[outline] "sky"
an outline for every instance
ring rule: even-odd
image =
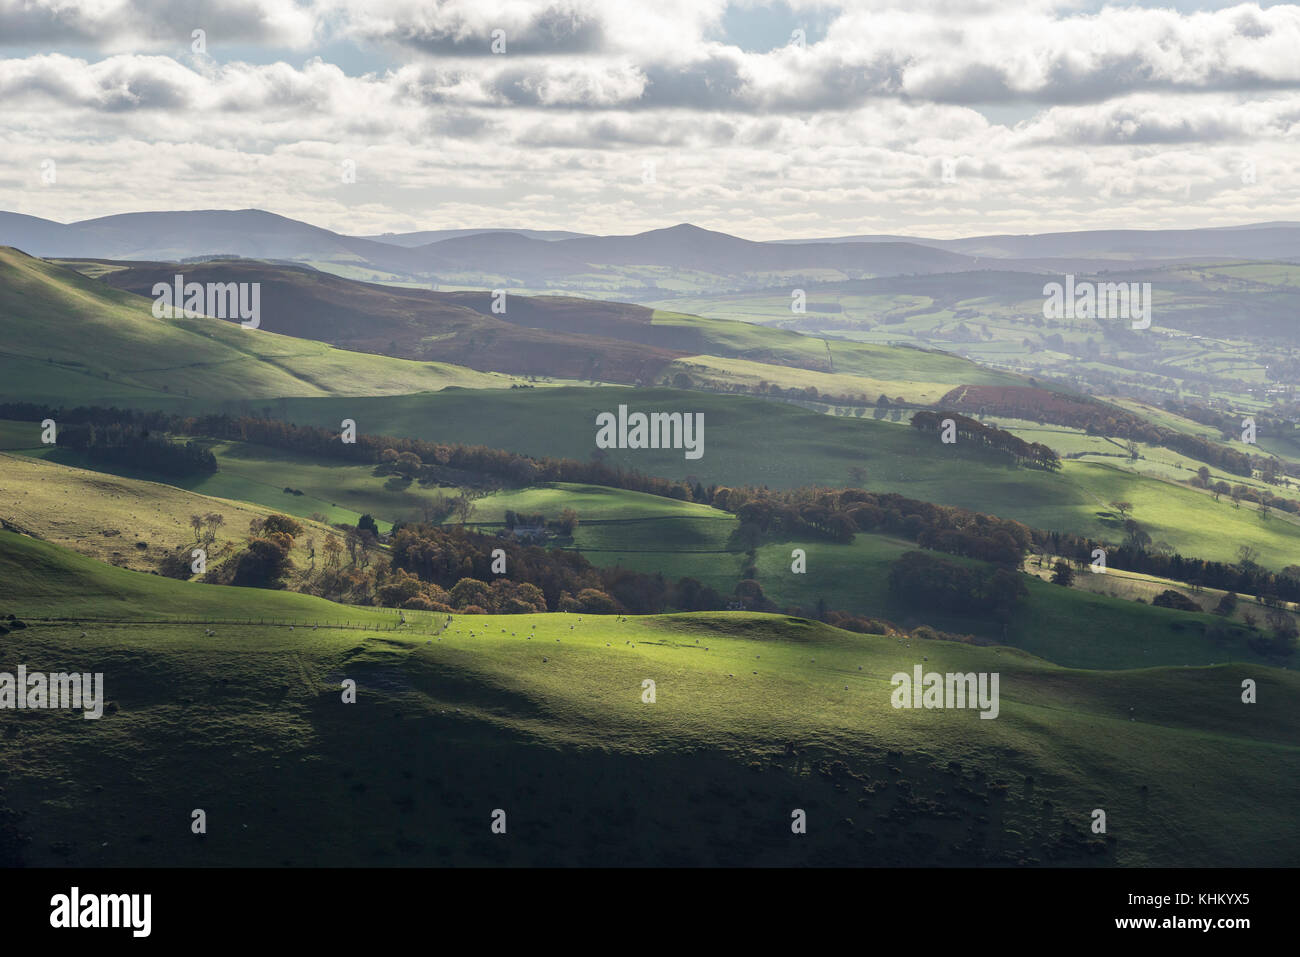
[[[138,210],[261,208],[350,235],[483,226],[626,234],[686,222],[758,240],[881,233],[939,237],[1106,228],[1188,228],[1300,219],[1300,5],[1190,2],[1117,5],[1047,0],[779,0],[299,0],[0,0],[0,209],[66,222]]]

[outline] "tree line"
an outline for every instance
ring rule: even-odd
[[[94,463],[144,470],[168,476],[184,476],[199,473],[211,473],[217,471],[217,461],[212,452],[194,441],[183,444],[172,442],[165,434],[152,432],[146,428],[111,422],[98,425],[87,423],[60,427],[56,434],[56,446],[76,450]]]
[[[1011,433],[983,423],[976,419],[955,412],[920,410],[913,414],[910,425],[919,431],[942,434],[945,420],[952,421],[958,445],[969,444],[992,449],[1006,456],[1019,465],[1056,472],[1062,466],[1056,451],[1041,443],[1027,442]]]
[[[1257,565],[1252,547],[1243,546],[1238,563],[1215,561],[1150,550],[1136,545],[1113,546],[1081,536],[1053,531],[1035,533],[1035,545],[1073,561],[1081,568],[1092,564],[1094,550],[1103,548],[1107,567],[1181,581],[1190,585],[1264,597],[1272,596],[1284,601],[1300,602],[1300,567],[1292,565],[1277,573]]]

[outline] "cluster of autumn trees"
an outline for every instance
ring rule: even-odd
[[[969,444],[992,449],[1007,455],[1019,465],[1051,471],[1059,470],[1061,463],[1055,451],[1039,442],[1029,443],[1009,432],[982,423],[976,419],[954,412],[921,410],[914,413],[910,425],[919,431],[942,434],[944,420],[952,420],[958,445]]]
[[[396,525],[390,543],[391,574],[379,580],[374,592],[377,602],[386,606],[467,613],[514,613],[556,611],[649,614],[674,609],[689,611],[723,609],[728,603],[718,592],[689,577],[670,584],[662,575],[648,575],[619,568],[597,568],[576,552],[522,544],[457,528],[425,524]],[[504,560],[505,574],[498,570]]]
[[[987,615],[1004,621],[1028,592],[1022,576],[1016,571],[1007,568],[987,565],[963,565],[925,552],[909,551],[891,564],[888,580],[890,597],[907,608],[919,611],[940,610],[953,613]]]
[[[57,445],[77,450],[95,463],[144,470],[167,476],[181,476],[214,472],[218,469],[215,456],[207,449],[192,441],[182,444],[170,441],[164,434],[117,422],[98,425],[88,423],[63,426],[57,430]]]

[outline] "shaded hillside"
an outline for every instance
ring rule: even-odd
[[[24,400],[46,397],[73,404],[97,399],[137,400],[168,395],[201,398],[383,394],[438,390],[448,386],[505,388],[517,381],[443,363],[419,362],[340,350],[318,342],[279,335],[265,328],[245,329],[235,323],[206,318],[162,319],[153,317],[151,301],[88,278],[75,271],[0,246],[0,392]]]
[[[171,282],[179,270],[188,282],[260,282],[264,329],[297,338],[317,340],[355,351],[450,363],[477,369],[562,378],[624,382],[651,381],[669,363],[686,352],[628,344],[639,337],[630,334],[613,339],[605,336],[630,323],[648,328],[653,312],[645,307],[568,298],[546,299],[507,295],[504,314],[493,314],[491,293],[451,293],[357,282],[305,268],[242,260],[218,260],[181,266],[174,263],[138,263],[104,273],[106,284],[147,297],[156,282]]]

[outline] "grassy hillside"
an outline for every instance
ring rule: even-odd
[[[678,352],[652,345],[634,335],[637,325],[649,325],[652,311],[640,306],[552,296],[535,299],[514,294],[497,303],[489,291],[454,293],[363,283],[305,268],[246,260],[215,260],[186,264],[184,271],[189,282],[258,282],[265,319],[261,328],[284,335],[322,342],[360,352],[447,363],[486,371],[622,382],[650,381]],[[146,296],[157,281],[170,282],[178,268],[173,263],[138,263],[102,274],[107,285]]]
[[[190,522],[190,515],[216,513],[225,519],[212,542],[203,545],[213,567],[247,536],[250,521],[266,519],[275,509],[195,493],[157,482],[135,480],[0,452],[0,520],[8,526],[114,565],[140,571],[157,571],[164,556],[184,546],[187,551],[200,545]],[[316,537],[318,549],[328,535],[343,539],[340,533],[320,523],[304,520],[305,533],[296,539],[289,556],[301,573],[311,566],[307,538]]]
[[[717,613],[635,619],[564,616],[458,617],[440,634],[441,616],[389,631],[221,625],[209,636],[192,624],[33,623],[2,637],[7,654],[31,668],[101,671],[113,706],[99,722],[64,712],[27,712],[0,741],[7,775],[5,849],[29,863],[298,865],[480,863],[1034,864],[1289,864],[1300,832],[1291,782],[1300,768],[1296,675],[1255,665],[1104,673],[1062,669],[1020,652],[932,642],[920,648],[777,616]],[[332,617],[330,604],[298,595],[202,586],[128,573],[10,533],[0,533],[0,606],[26,617],[52,613],[103,617],[260,616],[304,624]],[[896,710],[888,676],[916,664],[933,671],[988,671],[1000,674],[1000,716],[983,721],[970,710]],[[810,815],[806,840],[789,834],[792,807]],[[1259,682],[1259,704],[1242,705],[1239,687],[1244,676]],[[193,807],[207,811],[209,834],[197,838],[188,828]],[[494,807],[510,816],[505,839],[488,832]],[[1109,814],[1105,839],[1087,833],[1093,810]],[[80,811],[90,799],[119,813],[91,820]],[[342,678],[357,680],[357,704],[340,703]],[[393,625],[392,615],[348,610],[345,615]],[[656,681],[656,703],[642,703],[645,678]],[[1250,814],[1240,813],[1241,794],[1252,795]]]
[[[461,387],[507,387],[516,379],[439,363],[409,361],[353,352],[214,319],[155,319],[150,299],[119,291],[74,272],[7,248],[0,248],[0,323],[5,343],[0,353],[0,378],[4,396],[18,400],[81,404],[133,401],[168,396],[263,398],[273,396],[380,395]]]

